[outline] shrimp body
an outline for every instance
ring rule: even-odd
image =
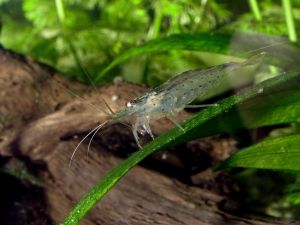
[[[144,134],[146,131],[153,139],[154,137],[151,131],[149,123],[150,119],[158,119],[164,117],[169,119],[181,128],[173,119],[174,115],[186,107],[198,97],[207,93],[210,89],[219,85],[226,77],[228,72],[237,70],[245,66],[256,64],[263,55],[263,53],[252,57],[251,58],[240,63],[235,62],[231,62],[223,64],[206,69],[188,71],[174,77],[158,87],[151,90],[147,93],[127,103],[127,107],[124,109],[114,114],[113,118],[118,119],[123,117],[132,115],[136,117],[136,121],[133,125],[132,130],[137,144],[141,147],[139,142],[138,133]]]
[[[257,64],[265,53],[261,53],[250,58],[241,63],[231,62],[212,67],[207,69],[193,70],[182,73],[169,80],[160,86],[150,90],[149,92],[127,103],[125,108],[114,113],[106,103],[112,114],[110,119],[99,125],[84,137],[74,150],[71,159],[71,161],[81,143],[92,133],[92,137],[89,143],[88,150],[90,146],[91,141],[97,132],[99,130],[105,125],[120,122],[125,118],[132,116],[136,119],[132,126],[132,131],[137,144],[141,149],[141,145],[139,141],[139,133],[143,135],[143,134],[147,133],[154,139],[149,123],[151,119],[158,119],[164,117],[169,119],[184,131],[182,127],[174,121],[174,116],[179,112],[185,108],[198,97],[207,93],[211,89],[219,85],[226,77],[228,72],[237,70],[243,67],[250,65]],[[195,107],[205,107],[208,105],[199,105]]]

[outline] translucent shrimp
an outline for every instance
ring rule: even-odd
[[[106,103],[107,108],[108,107],[112,114],[110,119],[99,125],[86,135],[80,142],[75,149],[71,157],[71,162],[79,147],[82,143],[89,135],[93,134],[92,137],[105,125],[120,122],[127,117],[134,116],[135,121],[132,125],[132,129],[133,135],[138,146],[142,148],[139,139],[139,134],[143,134],[148,133],[152,139],[155,139],[150,127],[150,120],[155,120],[163,117],[167,118],[184,131],[184,130],[174,119],[176,114],[185,108],[206,107],[217,104],[201,105],[188,105],[198,97],[207,93],[211,89],[217,86],[225,79],[228,72],[235,71],[249,65],[258,64],[265,53],[261,53],[250,58],[240,63],[236,62],[230,62],[205,69],[188,71],[178,75],[156,88],[152,89],[145,94],[127,103],[126,108],[114,113]],[[91,140],[88,145],[90,146]]]

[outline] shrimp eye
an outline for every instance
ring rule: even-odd
[[[133,100],[129,102],[125,105],[128,107],[132,107],[136,104],[136,100]]]

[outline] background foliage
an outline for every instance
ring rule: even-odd
[[[252,0],[176,0],[172,1],[128,0],[89,0],[85,1],[73,0],[0,0],[1,31],[0,42],[5,47],[30,56],[35,59],[53,66],[66,75],[86,82],[90,82],[85,73],[86,69],[94,82],[107,82],[120,75],[127,81],[142,82],[150,86],[156,86],[176,74],[189,69],[205,67],[228,61],[232,56],[247,57],[257,48],[268,53],[266,62],[275,66],[267,66],[256,72],[254,76],[246,76],[245,80],[235,77],[233,86],[258,83],[292,68],[299,72],[299,52],[297,40],[300,16],[300,1]],[[275,88],[281,92],[270,92],[266,99],[256,98],[252,99],[244,98],[242,102],[229,101],[235,108],[227,109],[220,107],[220,117],[212,118],[203,114],[190,123],[198,132],[198,137],[222,133],[233,133],[240,129],[246,129],[252,133],[254,128],[267,127],[271,130],[264,140],[253,138],[247,148],[234,155],[218,167],[225,169],[233,167],[252,168],[246,169],[231,170],[232,175],[248,188],[249,196],[249,204],[254,207],[259,206],[261,210],[275,216],[296,217],[299,211],[300,200],[299,177],[299,159],[290,154],[299,154],[299,88],[289,86],[282,89],[277,88],[284,84],[280,83]],[[264,192],[259,179],[262,173],[270,175],[264,177],[264,182],[282,192]],[[147,147],[149,153],[160,148],[167,139],[162,138],[157,142]],[[194,137],[176,136],[175,130],[171,135],[175,142],[186,141]],[[211,120],[212,124],[222,124],[213,130],[206,130],[202,127]],[[285,36],[295,43],[281,48]],[[214,91],[207,97],[229,90],[229,86]],[[283,170],[284,173],[256,170],[257,168]],[[262,89],[271,86],[272,82],[260,84]],[[280,179],[280,185],[276,186],[277,177],[289,179]],[[120,178],[125,172],[119,169]],[[292,77],[294,73],[289,73],[287,77]],[[274,43],[282,43],[278,47]],[[287,158],[282,161],[283,155]]]
[[[279,1],[260,1],[261,12],[263,20],[257,22],[245,1],[224,1],[204,0],[200,1],[192,0],[160,1],[134,0],[130,1],[122,0],[103,1],[95,0],[84,1],[70,0],[43,1],[31,0],[15,0],[5,1],[1,0],[0,11],[2,25],[1,34],[1,43],[6,47],[22,53],[30,55],[36,59],[51,65],[71,76],[76,76],[80,79],[87,80],[79,64],[87,68],[92,77],[96,76],[110,61],[130,47],[159,37],[163,37],[178,33],[213,32],[233,34],[237,31],[258,32],[279,35],[287,35],[287,28],[282,7]],[[117,67],[110,73],[120,75],[131,81],[142,81],[152,85],[156,85],[166,79],[172,74],[176,74],[187,69],[220,63],[224,58],[217,60],[207,59],[200,52],[188,53],[181,51],[170,51],[163,54],[154,54],[150,56],[136,58]],[[300,15],[299,8],[294,7],[295,15]]]

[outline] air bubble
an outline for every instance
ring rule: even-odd
[[[113,83],[118,84],[116,83],[121,83],[123,80],[124,79],[120,76],[116,76],[113,80]]]
[[[111,98],[111,99],[113,102],[119,99],[120,98],[116,95],[113,95]]]

